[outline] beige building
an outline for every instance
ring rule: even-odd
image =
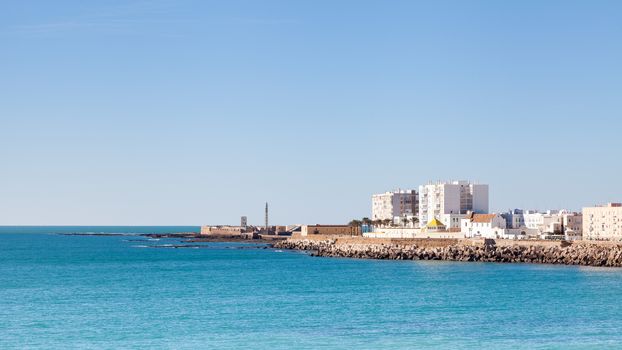
[[[201,226],[201,235],[224,236],[242,236],[246,231],[246,227],[236,226],[217,226]]]
[[[398,191],[387,192],[379,194],[374,194],[372,197],[372,220],[384,220],[386,219],[395,220],[395,218],[418,216],[418,194],[416,190],[396,190]]]
[[[622,203],[608,203],[607,205],[601,206],[583,208],[583,238],[587,240],[607,240],[622,241]]]
[[[583,229],[583,217],[582,213],[568,212],[570,213],[562,213],[562,223],[564,235],[566,240],[571,240],[582,239]]]
[[[321,225],[303,225],[301,228],[301,235],[305,236],[317,234],[322,235],[361,235],[361,230],[359,226],[339,225]]]

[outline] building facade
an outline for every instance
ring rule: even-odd
[[[526,227],[524,216],[524,211],[521,209],[513,209],[513,210],[500,214],[506,221],[507,228],[517,229]]]
[[[583,213],[568,212],[570,213],[562,213],[562,225],[564,234],[566,240],[578,240],[582,239],[583,233]]]
[[[209,235],[230,236],[239,236],[247,231],[245,227],[237,226],[217,225],[219,226],[202,226],[200,233],[202,235]]]
[[[249,238],[257,238],[257,233],[253,228],[238,226],[218,225],[216,226],[201,226],[200,234],[203,235],[218,237],[226,237]]]
[[[447,230],[452,231],[460,231],[461,224],[461,220],[467,217],[468,214],[457,214],[452,213],[448,214],[440,214],[437,218],[446,226]]]
[[[523,212],[525,226],[530,229],[537,230],[541,234],[562,234],[561,217],[562,217],[559,211],[555,210],[548,210],[545,212],[541,212],[531,210]]]
[[[419,186],[419,222],[422,227],[434,219],[445,220],[450,220],[450,222],[442,222],[448,227],[460,227],[459,221],[466,216],[467,212],[481,213],[479,214],[488,213],[489,209],[489,187],[485,184],[477,184],[467,181],[454,181],[450,182],[443,182],[429,183],[426,185]],[[451,222],[452,218],[455,222]]]
[[[557,237],[558,239],[562,238],[568,240],[572,240],[581,239],[582,233],[582,214],[565,210],[547,210],[546,212],[528,211],[524,211],[523,215],[525,226],[531,233],[535,232],[541,238]]]
[[[419,203],[417,190],[396,190],[398,191],[387,192],[380,194],[376,194],[372,195],[372,220],[395,220],[396,216],[398,218],[417,216]]]
[[[501,214],[506,220],[508,229],[519,229],[525,232],[527,236],[533,238],[574,240],[581,239],[582,233],[582,214],[565,210],[548,210],[545,212],[540,212],[532,210],[528,210],[514,209],[514,210]]]
[[[505,232],[506,226],[506,221],[500,214],[472,214],[462,220],[461,231],[466,237],[469,237],[500,238]]]
[[[603,240],[622,241],[622,203],[609,203],[603,206],[588,207],[583,208],[583,223],[583,238],[589,240]]]

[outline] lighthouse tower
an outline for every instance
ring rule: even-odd
[[[267,234],[269,231],[269,215],[268,206],[268,202],[266,202],[265,209],[265,230]]]

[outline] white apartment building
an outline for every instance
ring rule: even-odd
[[[605,240],[622,241],[622,203],[608,203],[607,205],[601,206],[583,208],[583,238],[589,240]]]
[[[396,190],[398,191],[387,192],[380,194],[376,194],[372,195],[372,220],[387,220],[385,219],[395,220],[396,217],[400,218],[417,216],[419,203],[418,198],[418,194],[416,190]]]
[[[429,183],[426,185],[419,186],[419,220],[421,227],[435,218],[441,221],[448,228],[459,228],[461,219],[466,217],[466,214],[470,211],[476,213],[488,213],[489,209],[489,189],[487,184],[477,184],[467,181],[453,181],[449,182],[443,182]]]

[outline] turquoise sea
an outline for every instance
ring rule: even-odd
[[[352,260],[312,257],[300,252],[278,251],[259,244],[207,243],[176,249],[168,245],[180,243],[175,239],[150,240],[140,236],[68,236],[55,234],[61,232],[168,232],[198,230],[198,227],[1,227],[0,234],[0,349],[413,349],[622,349],[622,269],[513,264]]]

